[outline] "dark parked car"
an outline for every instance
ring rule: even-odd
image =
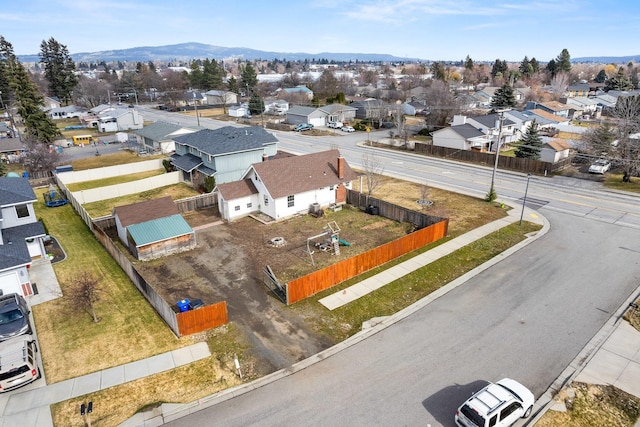
[[[10,338],[24,334],[31,334],[32,330],[29,319],[29,315],[30,311],[24,297],[15,293],[0,296],[0,342]]]

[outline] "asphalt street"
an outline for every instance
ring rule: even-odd
[[[358,425],[453,426],[453,415],[458,405],[488,380],[494,381],[506,376],[524,382],[538,398],[551,384],[620,305],[637,288],[640,269],[637,253],[640,249],[640,231],[551,211],[545,213],[552,224],[551,230],[540,239],[410,316],[368,339],[300,372],[169,424],[173,426],[206,425],[246,426],[299,425]]]

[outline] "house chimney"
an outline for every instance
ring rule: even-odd
[[[262,157],[262,161],[265,162],[268,160],[268,157],[266,153],[263,153]]]
[[[345,162],[344,158],[340,153],[338,156],[337,168],[338,176],[339,179],[344,179],[344,167],[345,169],[344,162]]]

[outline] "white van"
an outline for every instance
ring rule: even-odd
[[[0,344],[0,392],[6,392],[28,384],[40,378],[41,375],[36,356],[37,348],[34,338],[30,335],[22,335],[2,342]]]

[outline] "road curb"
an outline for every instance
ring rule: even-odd
[[[362,330],[344,341],[292,365],[248,383],[224,390],[193,402],[186,404],[163,404],[150,413],[139,413],[120,425],[121,427],[144,426],[157,426],[183,417],[210,407],[264,386],[272,382],[291,375],[330,357],[355,344],[376,334],[407,317],[455,289],[469,280],[545,235],[550,230],[550,224],[546,218],[540,215],[538,220],[542,222],[542,229],[522,241],[477,267],[457,278],[413,304],[398,312],[382,319],[373,326]],[[513,215],[514,219],[513,223],[518,222]]]

